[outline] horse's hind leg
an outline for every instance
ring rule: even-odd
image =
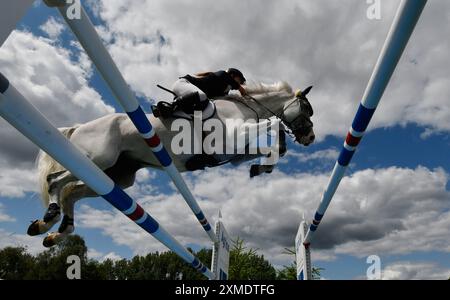
[[[45,214],[42,220],[35,220],[29,227],[27,231],[28,235],[33,236],[45,233],[53,227],[61,218],[60,205],[59,200],[61,191],[64,186],[69,183],[75,181],[79,180],[68,171],[61,171],[48,175],[47,180],[48,181],[49,205]]]
[[[64,216],[58,231],[50,233],[44,240],[43,245],[46,247],[50,247],[55,245],[62,241],[65,237],[74,231],[74,203],[82,198],[99,196],[87,186],[80,181],[76,184],[70,183],[61,189],[61,203]],[[106,169],[105,172],[119,187],[124,189],[134,185],[136,171],[141,168],[142,163],[129,158],[124,154],[121,154],[113,167]]]
[[[43,244],[46,247],[51,247],[57,244],[62,241],[65,237],[74,232],[74,208],[75,202],[83,198],[88,197],[93,197],[98,195],[83,183],[80,181],[75,185],[72,184],[66,187],[70,190],[65,197],[63,196],[61,201],[62,207],[63,216],[62,221],[59,227],[57,232],[52,232],[44,239]],[[62,191],[63,195],[65,192],[63,189]]]

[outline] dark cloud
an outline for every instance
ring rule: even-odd
[[[38,152],[38,148],[22,135],[3,120],[0,120],[0,134],[1,138],[0,147],[0,165],[7,168],[10,167],[22,168],[26,169],[34,166],[34,162]]]

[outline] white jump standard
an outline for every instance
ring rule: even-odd
[[[327,209],[364,134],[398,63],[428,0],[402,0],[380,55],[357,112],[331,176],[314,217],[302,242],[296,241],[297,247],[297,256],[304,256],[299,261],[307,261],[306,256],[310,255],[309,250],[310,244],[317,229]],[[305,269],[305,266],[297,266],[298,272]],[[302,274],[297,274],[298,279],[303,279]],[[303,231],[303,221],[299,229]],[[297,237],[304,235],[298,234]]]
[[[217,243],[214,243],[212,258],[211,270],[215,275],[217,280],[227,280],[229,276],[229,271],[230,249],[230,238],[221,220],[221,214],[219,211],[219,218],[216,222],[215,230],[218,241]]]

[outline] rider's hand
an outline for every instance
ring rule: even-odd
[[[239,90],[240,94],[243,96],[247,96],[248,94],[245,89],[241,86],[240,85]]]

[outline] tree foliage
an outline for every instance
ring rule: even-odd
[[[102,262],[88,258],[87,254],[88,250],[83,239],[76,235],[71,235],[58,245],[34,256],[28,253],[25,247],[8,247],[0,250],[0,279],[11,280],[31,279],[50,280],[67,280],[66,270],[70,265],[67,261],[68,256],[75,255],[80,258],[81,270],[81,278],[85,280],[174,280],[178,279],[189,280],[202,280],[207,279],[171,251],[150,253],[144,256],[135,256],[130,259],[113,260],[107,259]],[[229,278],[236,280],[272,280],[277,279],[286,280],[295,279],[295,264],[278,271],[265,259],[263,255],[259,255],[257,249],[248,248],[242,239],[238,239],[233,244],[230,253],[230,261]],[[209,267],[211,263],[212,249],[203,249],[195,253],[191,250],[201,261]]]

